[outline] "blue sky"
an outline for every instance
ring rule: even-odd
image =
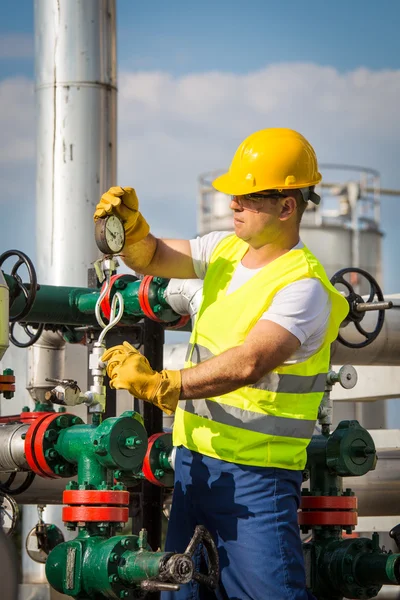
[[[196,3],[182,0],[139,2],[132,0],[117,0],[118,51],[119,67],[125,69],[166,70],[174,75],[215,70],[243,73],[263,67],[267,64],[290,61],[309,62],[332,66],[343,72],[362,66],[372,69],[397,69],[400,65],[398,26],[400,17],[400,4],[394,0],[375,2],[371,0],[337,0],[333,2],[285,0],[278,2],[267,0],[205,0]],[[33,37],[33,0],[3,0],[0,35],[21,34]],[[12,75],[33,75],[33,55],[0,60],[0,78]]]

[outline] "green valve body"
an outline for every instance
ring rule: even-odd
[[[46,563],[46,576],[51,586],[61,593],[77,598],[92,598],[103,597],[115,599],[126,598],[138,598],[143,596],[139,586],[141,581],[158,576],[169,553],[153,552],[148,548],[142,548],[138,536],[115,536],[108,539],[99,535],[91,535],[84,527],[74,540],[60,544],[50,553]]]
[[[372,539],[363,538],[338,539],[328,536],[324,539],[321,534],[318,539],[303,545],[303,551],[307,573],[307,585],[312,591],[318,600],[340,600],[347,598],[369,599],[377,595],[382,585],[388,584],[399,585],[400,581],[400,554],[388,553],[381,550],[379,546],[379,536],[375,532]]]
[[[320,524],[316,525],[300,525],[303,532],[312,531],[312,540],[302,545],[306,568],[307,586],[318,600],[341,600],[345,598],[369,599],[375,597],[383,584],[399,585],[400,554],[385,553],[379,546],[379,534],[373,534],[372,540],[367,538],[355,538],[343,539],[342,532],[344,528],[351,534],[352,526]],[[310,515],[308,523],[314,522],[323,516],[340,514],[340,498],[355,496],[350,488],[343,491],[343,477],[361,476],[374,469],[377,461],[373,440],[368,431],[361,427],[357,421],[342,421],[334,432],[313,436],[307,451],[308,456],[305,474],[310,481],[309,489],[303,489],[302,496],[307,497],[321,498],[319,509],[321,517],[316,513],[302,511],[302,516],[307,524],[307,515]],[[337,508],[329,510],[323,507],[324,498],[338,497]]]
[[[66,461],[77,466],[78,481],[77,485],[82,486],[86,489],[104,489],[104,483],[114,479],[113,470],[119,470],[128,475],[139,474],[147,446],[147,435],[143,425],[142,417],[134,411],[127,411],[120,416],[107,419],[97,426],[83,424],[65,428],[60,432],[54,445],[55,452]]]

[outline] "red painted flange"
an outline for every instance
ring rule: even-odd
[[[74,505],[120,505],[129,506],[129,492],[122,490],[65,490],[63,493],[63,504]]]
[[[50,414],[56,414],[54,413],[44,413],[43,416],[36,418],[32,423],[27,432],[25,440],[25,454],[27,462],[31,470],[36,474],[42,477],[47,478],[52,478],[41,468],[37,459],[36,452],[36,437],[38,429],[41,423],[47,419]]]
[[[156,433],[152,435],[148,438],[148,445],[146,453],[143,462],[142,466],[142,470],[143,474],[147,480],[151,483],[160,487],[166,487],[162,482],[162,481],[156,478],[151,467],[151,454],[153,446],[157,439],[158,439],[166,434],[162,432],[160,433]]]
[[[64,417],[75,417],[70,413],[63,413],[47,412],[41,417],[34,420],[27,432],[25,443],[25,453],[28,464],[32,471],[42,477],[49,478],[60,478],[62,476],[55,473],[52,468],[48,463],[44,453],[45,439],[45,435],[54,420]]]
[[[166,327],[169,329],[178,329],[182,327],[187,324],[190,319],[190,315],[182,315],[179,320],[175,323]]]
[[[15,375],[0,375],[0,384],[6,384],[15,383]]]
[[[21,412],[19,417],[19,421],[23,423],[33,423],[37,418],[50,414],[54,414],[54,412],[45,411],[41,411],[35,412],[34,411],[30,412],[26,411],[28,412]]]
[[[106,294],[101,303],[100,306],[104,316],[109,320],[110,319],[111,311],[110,297],[113,284],[119,278],[124,276],[120,274],[118,275],[112,275],[109,281],[104,281],[103,285],[99,294],[103,293],[105,286],[109,285],[108,286],[107,294]]]
[[[358,505],[356,496],[302,496],[301,501],[301,509],[318,509],[320,510],[325,509],[350,510],[356,510]]]
[[[110,280],[108,284],[108,290],[100,305],[102,311],[104,316],[109,320],[111,315],[111,294],[113,286],[116,281],[121,278],[125,278],[127,280],[133,281],[137,281],[137,278],[135,276],[127,274],[117,274],[112,276],[111,276]],[[106,280],[102,286],[100,294],[104,291],[104,288],[107,284]]]
[[[358,516],[357,512],[345,511],[307,511],[307,512],[298,512],[298,522],[300,526],[304,525],[313,526],[320,525],[345,527],[357,525],[358,520]]]
[[[127,507],[81,506],[66,506],[68,507],[63,507],[62,516],[63,521],[72,523],[81,522],[127,522],[129,517],[129,511]]]
[[[0,424],[15,423],[19,422],[27,424],[33,423],[37,418],[50,414],[49,411],[40,411],[34,412],[26,411],[16,415],[9,415],[0,417]],[[52,410],[51,414],[53,414]]]
[[[165,323],[156,316],[151,307],[150,302],[148,296],[150,285],[153,279],[153,276],[146,275],[142,280],[139,287],[138,296],[139,303],[142,310],[145,315],[152,320],[161,323]]]
[[[0,383],[0,391],[1,393],[6,392],[15,392],[15,384],[7,383]]]
[[[50,478],[61,478],[61,476],[56,474],[48,463],[45,457],[44,452],[44,437],[49,427],[53,421],[60,417],[67,415],[69,413],[58,414],[60,413],[50,413],[47,417],[40,422],[38,426],[34,443],[35,454],[37,462],[42,471]]]
[[[15,392],[15,376],[13,375],[0,375],[0,393],[5,392]]]

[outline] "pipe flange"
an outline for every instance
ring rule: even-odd
[[[172,487],[174,482],[174,473],[169,458],[173,449],[172,440],[172,434],[168,433],[158,433],[151,435],[148,441],[148,445],[142,468],[143,474],[147,480],[155,485],[162,487]]]
[[[63,508],[62,513],[62,520],[67,523],[74,523],[99,522],[106,523],[110,522],[125,523],[129,520],[129,510],[127,507],[99,506],[68,506]]]
[[[165,322],[157,317],[152,308],[150,302],[149,298],[150,286],[154,278],[153,276],[146,275],[142,280],[139,287],[138,296],[139,303],[142,310],[145,316],[156,322],[161,323]]]
[[[75,475],[77,469],[76,465],[68,462],[54,449],[55,443],[61,430],[75,425],[84,424],[81,418],[69,413],[48,413],[33,422],[27,433],[25,441],[25,452],[27,461],[33,472],[42,477],[51,478],[71,477]]]
[[[100,307],[104,316],[107,320],[110,320],[111,312],[111,305],[112,297],[115,291],[114,289],[114,285],[118,280],[118,286],[121,286],[124,281],[126,284],[137,281],[138,279],[136,276],[127,274],[117,274],[111,276],[109,282],[105,281],[101,289],[100,295],[102,294],[106,286],[108,286],[107,292],[105,296],[100,305]],[[121,287],[118,288],[121,289]]]

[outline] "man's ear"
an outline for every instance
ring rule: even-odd
[[[282,201],[281,205],[280,220],[284,221],[287,220],[296,212],[297,202],[295,198],[291,196],[286,196]]]

